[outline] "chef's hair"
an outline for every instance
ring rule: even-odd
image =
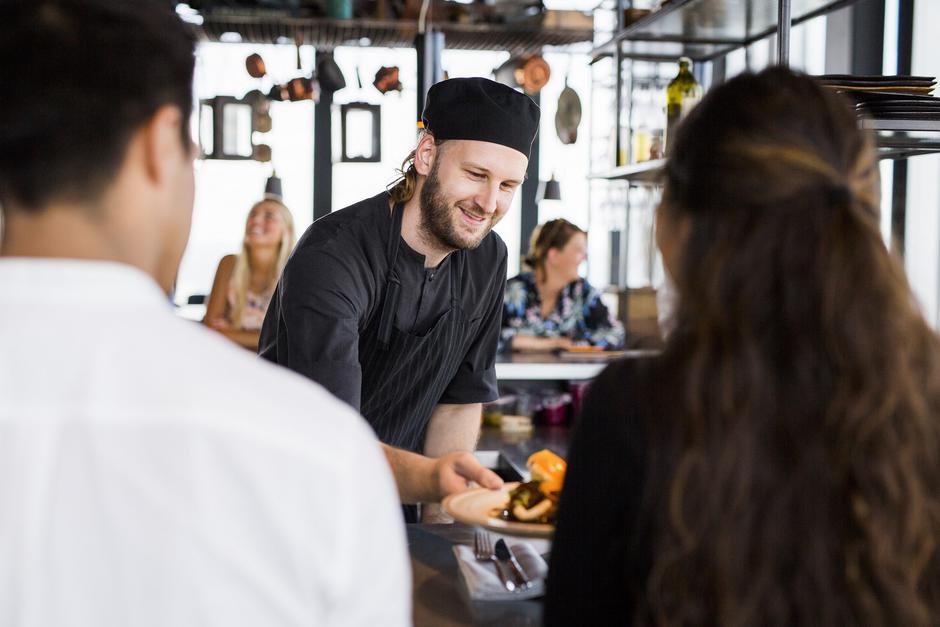
[[[660,225],[681,237],[674,277],[678,292],[677,324],[656,364],[649,440],[665,447],[648,455],[646,486],[651,518],[643,528],[653,529],[650,575],[635,618],[637,623],[760,625],[799,624],[936,625],[940,605],[940,342],[920,313],[900,260],[887,249],[879,225],[878,167],[871,135],[861,131],[849,101],[806,76],[777,66],[757,74],[743,74],[713,88],[679,126],[666,165]]]
[[[243,241],[241,249],[236,258],[232,276],[235,289],[234,302],[228,316],[229,322],[236,328],[241,328],[242,318],[247,301],[247,294],[251,279],[250,253],[246,239]],[[249,216],[254,209],[263,204],[273,204],[277,206],[284,223],[278,254],[272,273],[271,286],[278,281],[296,242],[294,221],[291,212],[284,203],[275,198],[264,198],[253,205],[249,211]]]
[[[401,167],[398,171],[399,177],[389,185],[388,191],[395,203],[404,203],[409,201],[414,195],[416,191],[418,174],[414,164],[417,149],[413,149],[403,161]],[[435,146],[439,147],[448,140],[434,139]]]
[[[567,220],[559,218],[537,226],[530,237],[529,252],[523,259],[524,263],[537,274],[545,272],[545,262],[551,249],[562,250],[575,234],[581,233],[587,235],[585,231]]]

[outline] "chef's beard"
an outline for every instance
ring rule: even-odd
[[[443,192],[438,175],[438,162],[435,162],[425,181],[420,193],[421,227],[425,235],[435,240],[443,247],[451,249],[476,249],[493,227],[491,218],[484,218],[489,220],[487,227],[477,236],[469,236],[461,232],[455,223],[459,218],[456,213],[461,210],[455,204],[451,204],[448,198]],[[477,206],[467,212],[477,216],[486,216],[485,212]]]

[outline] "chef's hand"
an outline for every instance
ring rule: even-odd
[[[436,459],[433,466],[433,473],[437,483],[439,495],[438,501],[448,495],[466,490],[471,482],[490,489],[499,489],[503,484],[503,480],[492,471],[482,466],[473,454],[467,452],[459,451],[446,454]]]

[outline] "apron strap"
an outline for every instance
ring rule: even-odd
[[[397,203],[393,209],[387,246],[388,271],[386,277],[386,294],[384,299],[380,316],[378,331],[378,339],[381,350],[386,352],[389,348],[391,333],[400,300],[401,282],[396,270],[403,211],[402,203]]]
[[[461,306],[460,299],[462,292],[462,280],[464,267],[466,260],[466,250],[460,250],[452,253],[451,266],[451,308],[456,310]]]

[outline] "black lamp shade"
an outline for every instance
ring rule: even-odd
[[[264,197],[271,199],[280,200],[283,198],[282,191],[281,179],[274,174],[267,179],[265,186]]]
[[[553,176],[551,179],[545,182],[542,199],[545,200],[561,200],[561,195],[560,184]]]

